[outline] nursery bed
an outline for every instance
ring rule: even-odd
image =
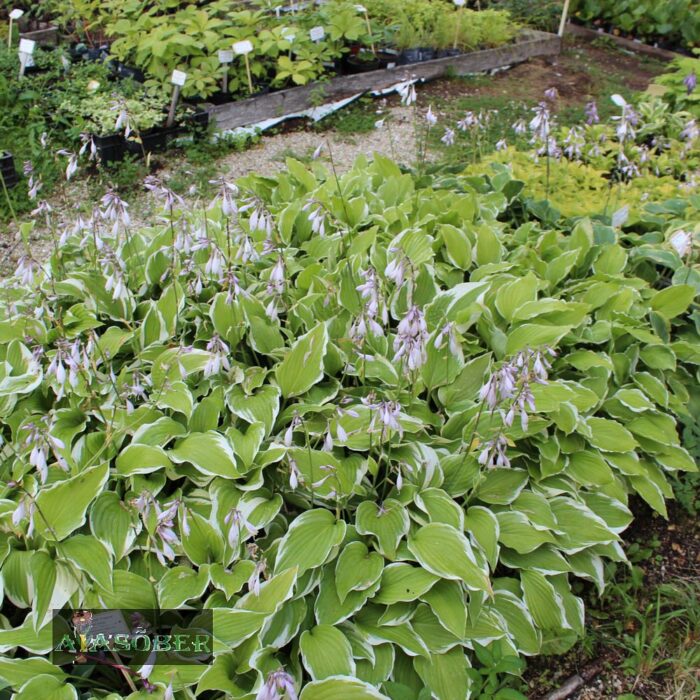
[[[481,51],[347,76],[336,77],[325,83],[315,83],[207,108],[211,118],[219,130],[248,126],[267,120],[294,114],[319,104],[319,96],[325,102],[331,102],[354,94],[385,89],[400,82],[410,80],[432,80],[448,74],[465,75],[509,66],[537,56],[548,56],[559,55],[561,48],[561,40],[557,35],[529,29],[521,34],[519,41],[509,45]]]

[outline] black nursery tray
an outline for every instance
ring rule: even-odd
[[[384,89],[403,81],[412,80],[432,80],[448,74],[465,75],[512,65],[537,56],[558,55],[561,49],[561,38],[554,34],[532,30],[522,31],[516,42],[498,48],[439,58],[432,60],[335,78],[323,83],[314,83],[220,105],[210,105],[209,110],[212,120],[218,129],[223,130],[252,125],[265,120],[294,114],[318,104],[319,91],[323,91],[324,100],[329,102],[358,93]]]

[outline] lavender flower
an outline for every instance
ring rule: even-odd
[[[395,430],[402,436],[403,430],[400,424],[399,419],[401,411],[401,406],[399,402],[393,401],[382,401],[374,404],[374,396],[369,396],[361,400],[363,404],[369,407],[373,414],[371,419],[369,428],[370,432],[374,430],[377,420],[382,424],[382,436],[385,437],[390,430]]]
[[[564,147],[563,152],[569,160],[581,160],[583,149],[586,143],[585,136],[582,128],[578,126],[570,128],[564,142]]]
[[[407,107],[415,103],[417,98],[414,84],[411,80],[396,87],[401,99],[401,104]]]
[[[537,107],[533,108],[535,115],[528,125],[533,135],[533,142],[548,143],[551,127],[551,116],[548,105],[544,102],[540,102]]]
[[[559,95],[558,91],[555,87],[551,87],[544,92],[544,97],[548,100],[552,102],[556,101]]]
[[[446,128],[444,134],[441,139],[442,143],[449,147],[454,146],[455,142],[456,135],[454,130],[450,128]]]
[[[326,217],[324,208],[322,204],[316,200],[311,200],[302,207],[302,211],[307,211],[307,218],[311,226],[312,231],[321,237],[324,237],[325,233],[325,225]]]
[[[683,83],[687,91],[687,94],[690,95],[694,91],[697,86],[697,76],[694,71],[691,71],[684,79]]]
[[[26,493],[20,500],[12,515],[12,523],[14,527],[19,527],[22,521],[27,520],[29,524],[26,534],[28,538],[32,537],[34,530],[34,518],[33,518],[36,507],[32,498]]]
[[[294,680],[290,674],[280,668],[280,669],[269,674],[265,683],[256,696],[256,700],[297,700],[297,694],[295,689]]]
[[[447,322],[438,333],[434,341],[434,347],[437,349],[441,349],[446,341],[450,352],[456,359],[463,360],[463,353],[462,348],[457,338],[454,322]]]
[[[674,232],[669,239],[669,243],[680,257],[683,258],[689,255],[692,250],[693,244],[693,239],[692,235],[689,231],[679,230]]]
[[[19,258],[15,275],[23,286],[33,286],[37,275],[41,269],[39,262],[29,255],[24,255]]]
[[[230,364],[228,358],[229,350],[229,346],[220,338],[218,334],[215,334],[208,343],[206,347],[207,351],[211,353],[210,357],[204,367],[203,374],[205,378],[218,374],[223,369],[228,372],[230,369]]]
[[[285,274],[285,267],[284,260],[280,255],[277,261],[271,270],[267,287],[267,293],[270,294],[280,295],[284,292]]]
[[[162,202],[164,206],[168,211],[172,211],[176,205],[185,208],[185,203],[182,197],[178,195],[158,178],[154,176],[147,176],[144,181],[144,187],[152,193],[156,198]]]
[[[221,210],[225,217],[230,217],[236,214],[238,209],[235,199],[238,194],[238,187],[234,184],[229,182],[223,177],[218,179],[210,180],[209,183],[218,186],[218,190],[216,195],[209,208],[213,208],[218,202],[221,202]]]
[[[520,119],[513,123],[512,128],[516,135],[521,136],[527,133],[527,126],[526,122],[522,119]]]
[[[506,438],[501,434],[495,439],[484,443],[483,448],[477,459],[479,464],[488,468],[501,467],[510,467],[511,463],[506,454],[506,450],[508,446]]]
[[[69,471],[68,464],[58,451],[66,448],[64,442],[50,433],[51,427],[48,417],[44,417],[42,425],[31,422],[26,426],[29,432],[24,444],[26,448],[31,448],[28,461],[38,472],[42,484],[48,480],[48,464],[49,456],[52,455],[57,465],[64,471]]]
[[[395,353],[393,360],[395,362],[402,358],[406,358],[406,370],[411,371],[419,369],[427,360],[426,343],[428,338],[427,325],[422,311],[415,304],[398,325],[397,334],[393,346]]]
[[[69,161],[65,172],[66,178],[69,181],[72,177],[78,170],[78,155],[65,149],[62,149],[56,152],[59,155],[68,157]]]
[[[103,207],[102,215],[105,220],[113,222],[113,229],[112,233],[116,236],[119,224],[121,224],[127,229],[131,222],[128,210],[129,206],[113,189],[109,189],[101,199],[101,203]]]
[[[227,540],[230,547],[236,548],[249,537],[255,537],[258,531],[247,519],[240,510],[234,508],[224,517],[224,524],[229,525]],[[242,533],[244,533],[243,539],[240,538]]]
[[[508,145],[506,139],[500,139],[495,145],[496,152],[497,151],[503,151],[507,149]]]
[[[584,112],[586,117],[586,122],[589,126],[596,124],[600,122],[600,118],[598,112],[597,105],[595,101],[591,101],[586,104]]]
[[[617,137],[620,143],[634,139],[636,135],[635,128],[639,122],[639,118],[631,105],[627,103],[625,99],[621,96],[616,94],[612,96],[612,100],[617,106],[621,107],[622,111],[621,115],[611,118],[618,123],[616,130]]]
[[[436,115],[432,112],[432,105],[430,105],[426,114],[425,118],[429,128],[430,128],[436,125],[438,120]]]

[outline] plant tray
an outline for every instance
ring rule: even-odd
[[[465,75],[509,66],[537,56],[559,55],[561,48],[561,39],[556,35],[540,31],[528,30],[522,32],[516,42],[498,48],[445,57],[423,62],[333,78],[327,82],[311,84],[270,93],[221,105],[212,105],[208,108],[212,121],[218,129],[225,130],[252,125],[266,120],[294,114],[319,104],[319,97],[325,102],[335,101],[354,94],[385,89],[400,82],[411,80],[432,80],[448,74]]]

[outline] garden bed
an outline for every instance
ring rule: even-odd
[[[509,66],[537,56],[548,56],[559,55],[561,48],[561,39],[554,34],[533,30],[522,32],[519,41],[511,45],[417,63],[352,75],[336,77],[323,84],[315,83],[221,105],[212,105],[209,109],[212,120],[219,129],[223,130],[252,125],[265,120],[294,114],[318,104],[319,91],[323,91],[324,101],[329,102],[354,94],[385,89],[400,82],[411,80],[428,81],[447,75],[465,75]]]

